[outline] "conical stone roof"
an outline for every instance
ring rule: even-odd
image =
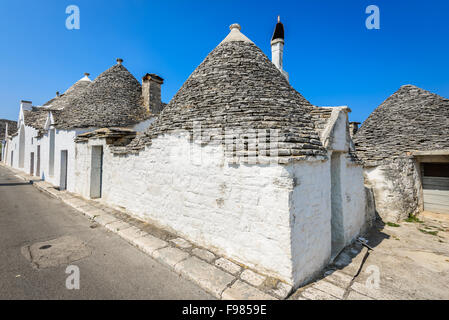
[[[58,97],[56,97],[44,104],[43,106],[51,110],[61,110],[70,105],[71,101],[76,98],[81,96],[86,89],[92,81],[86,76],[76,82],[61,95]]]
[[[101,74],[90,84],[82,94],[72,99],[67,107],[60,111],[54,111],[56,127],[65,130],[76,128],[97,127],[123,127],[130,126],[149,118],[150,114],[143,105],[141,85],[133,75],[120,63],[118,63]]]
[[[449,149],[449,100],[440,96],[412,85],[405,85],[376,108],[363,124],[354,137],[354,141],[358,156],[368,165],[378,165],[384,160],[392,158],[405,156],[408,151],[425,151],[445,149]]]
[[[280,134],[279,138],[278,155],[284,157],[303,157],[324,156],[326,153],[315,130],[310,114],[312,105],[290,86],[286,79],[260,49],[239,31],[240,27],[232,24],[230,34],[212,51],[190,76],[162,112],[159,117],[148,129],[145,133],[137,138],[128,146],[128,150],[138,150],[159,135],[181,129],[192,132],[194,124],[200,124],[202,130],[212,129],[219,129],[219,135],[228,129],[247,131],[251,129],[278,129]]]

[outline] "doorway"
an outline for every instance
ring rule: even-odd
[[[49,134],[49,175],[52,176],[54,175],[54,170],[55,150],[55,129],[50,129]]]
[[[36,172],[36,176],[39,176],[40,178],[40,146],[41,145],[37,146],[37,155]]]
[[[341,177],[341,158],[342,154],[337,152],[333,152],[331,156],[331,236],[332,240],[331,249],[331,255],[332,261],[343,249],[345,244],[344,239],[343,205],[342,202]]]
[[[68,154],[67,150],[61,150],[61,160],[60,179],[60,190],[66,190],[67,186],[67,170]]]
[[[25,150],[25,129],[23,125],[21,125],[19,133],[19,168],[24,168]]]
[[[436,213],[449,214],[449,163],[422,163],[423,176],[422,180],[424,203],[424,210],[434,212]]]
[[[33,176],[34,174],[34,152],[31,152],[30,155],[30,175]]]
[[[90,198],[101,198],[102,194],[102,176],[103,154],[103,146],[92,146],[91,165],[90,193]]]

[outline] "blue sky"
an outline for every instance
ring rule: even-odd
[[[56,91],[62,92],[89,71],[92,79],[114,64],[117,57],[124,58],[124,65],[140,80],[146,72],[156,73],[165,79],[162,91],[163,101],[168,102],[191,73],[229,32],[228,26],[235,22],[241,24],[243,32],[270,57],[270,40],[278,14],[285,26],[284,67],[289,74],[291,84],[313,104],[321,106],[348,105],[352,110],[351,121],[362,121],[384,100],[404,84],[413,84],[449,98],[449,0],[348,0],[344,1],[320,0],[272,1],[232,0],[170,1],[166,0],[152,1],[135,0],[121,1],[12,1],[0,0],[0,118],[17,119],[20,99],[32,100],[34,105],[39,105],[54,97]],[[380,30],[368,30],[365,26],[365,8],[372,3],[380,8]],[[69,30],[65,28],[66,7],[73,4],[80,8],[80,30]]]

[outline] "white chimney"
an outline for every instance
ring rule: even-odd
[[[272,62],[284,76],[288,82],[289,77],[287,72],[283,70],[283,60],[284,38],[284,27],[280,20],[280,16],[278,16],[278,21],[275,28],[272,38],[271,42]]]
[[[22,110],[26,110],[28,111],[32,110],[32,102],[30,101],[22,100],[20,101]]]

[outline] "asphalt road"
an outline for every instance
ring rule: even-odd
[[[0,299],[213,299],[210,295],[194,284],[182,278],[101,226],[91,228],[92,224],[86,217],[59,201],[39,191],[30,184],[18,178],[11,171],[0,166]],[[67,264],[42,268],[33,267],[21,252],[22,248],[39,242],[57,239],[68,236],[73,237],[87,244],[91,254],[69,264],[79,267],[80,274],[80,290],[66,288],[66,279],[70,276],[66,272]]]

